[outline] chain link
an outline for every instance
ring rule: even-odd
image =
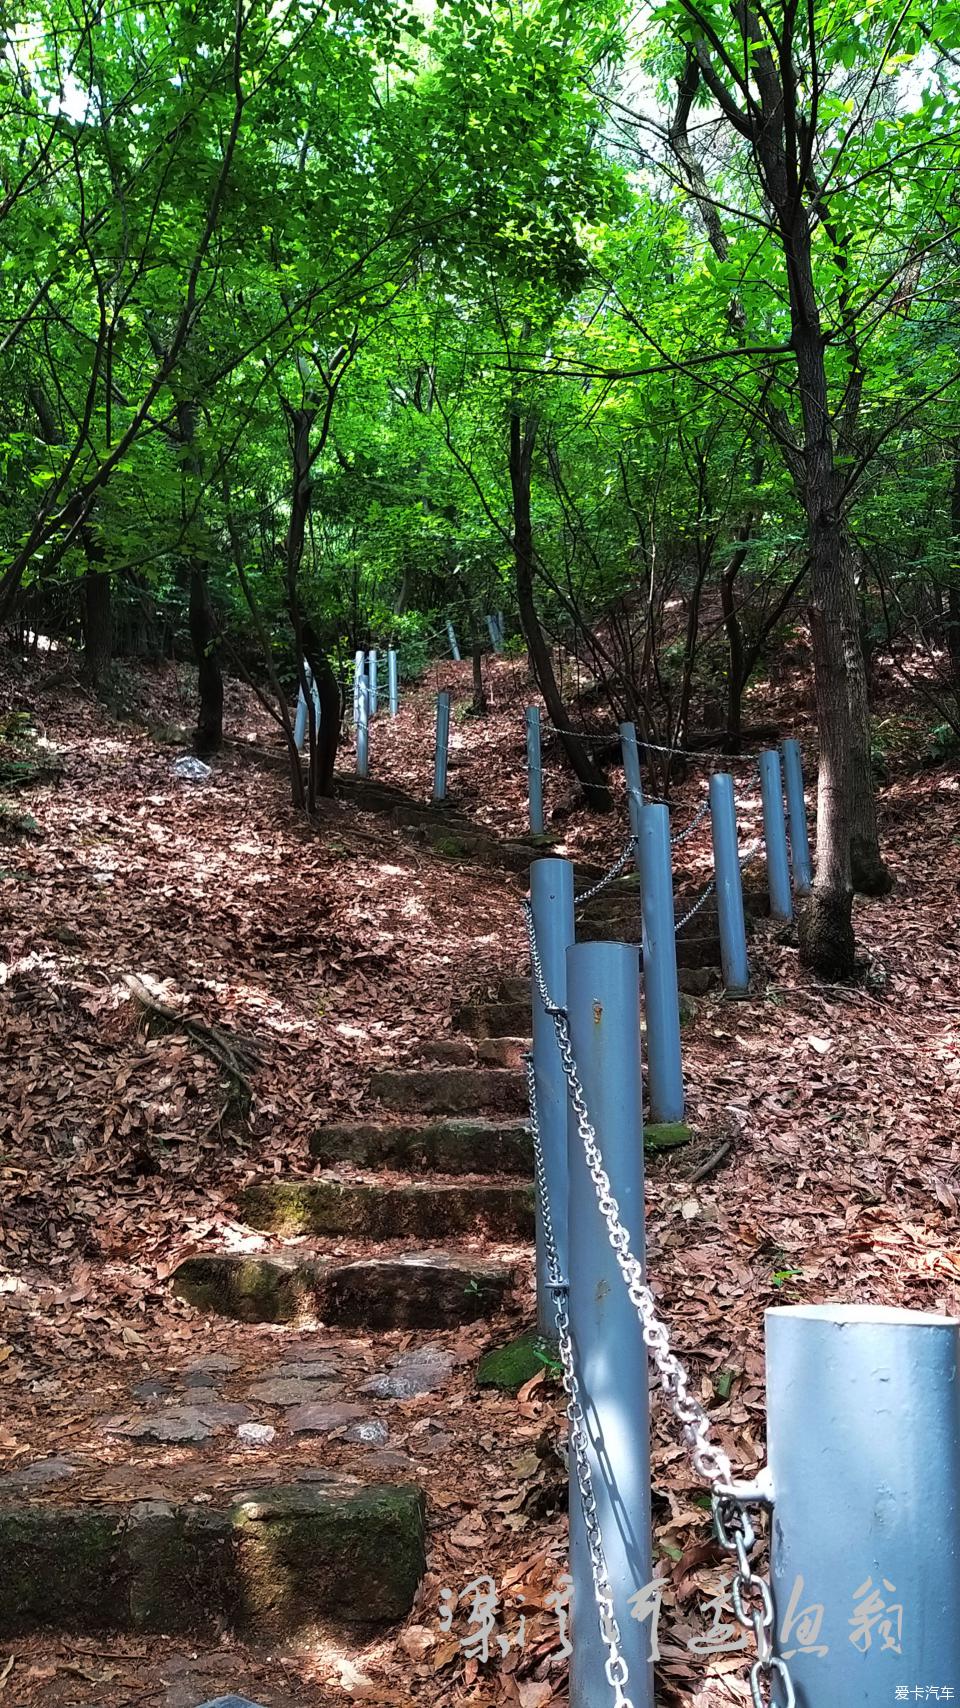
[[[529,941],[533,979],[544,1009],[553,1019],[557,1043],[580,1138],[611,1247],[642,1326],[643,1338],[658,1375],[667,1406],[678,1423],[695,1469],[711,1489],[716,1530],[721,1545],[738,1559],[733,1592],[738,1621],[754,1635],[758,1656],[750,1671],[750,1687],[754,1708],[772,1708],[772,1677],[778,1675],[784,1692],[783,1708],[795,1708],[795,1695],[786,1663],[772,1651],[773,1606],[768,1583],[752,1570],[749,1556],[757,1540],[753,1525],[733,1484],[731,1463],[724,1449],[711,1441],[711,1422],[703,1405],[691,1389],[691,1377],[670,1346],[670,1330],[658,1312],[655,1297],[644,1277],[642,1264],[631,1248],[631,1235],[622,1221],[587,1105],[572,1046],[567,1012],[553,1001],[547,987],[538,948],[531,904],[527,898],[521,903]],[[535,1103],[535,1085],[531,1070],[528,1082]]]
[[[709,795],[704,801],[692,819],[684,829],[671,835],[670,839],[671,845],[677,846],[685,842],[693,833],[710,810]]]
[[[675,924],[675,934],[677,934],[696,916],[716,890],[716,879],[714,878],[708,884],[699,897],[683,916]]]
[[[623,871],[633,856],[636,839],[632,833],[622,852],[610,868],[595,884],[575,898],[575,907],[581,907],[604,891]]]
[[[535,1180],[550,1290],[554,1296],[557,1335],[563,1373],[562,1382],[568,1401],[569,1445],[572,1452],[588,1544],[601,1639],[609,1652],[604,1671],[614,1693],[614,1708],[634,1708],[624,1689],[629,1681],[628,1665],[621,1651],[621,1635],[614,1608],[588,1452],[587,1428],[575,1366],[566,1297],[569,1284],[562,1278],[550,1208],[544,1155],[538,1120],[535,1073],[531,1053],[524,1054],[535,1167]]]

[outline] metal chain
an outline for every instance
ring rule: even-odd
[[[632,832],[622,852],[614,863],[602,877],[590,888],[575,897],[575,907],[581,907],[605,890],[622,872],[633,856],[636,839]]]
[[[713,878],[708,884],[696,901],[688,910],[675,924],[675,934],[679,933],[691,919],[693,919],[706,903],[716,889],[716,878]]]
[[[710,804],[709,797],[707,797],[692,819],[684,829],[671,835],[670,839],[671,845],[676,846],[685,842],[693,833],[703,819],[710,810]]]
[[[586,1423],[575,1366],[566,1297],[569,1283],[562,1278],[550,1209],[544,1156],[538,1118],[535,1075],[532,1054],[524,1054],[535,1165],[535,1179],[550,1289],[554,1293],[556,1327],[563,1374],[562,1381],[568,1400],[569,1444],[572,1451],[587,1536],[601,1638],[609,1653],[604,1672],[614,1692],[614,1708],[634,1708],[625,1690],[630,1675],[620,1647],[622,1639],[615,1611],[604,1551],[588,1451]]]
[[[705,1408],[691,1390],[689,1374],[670,1346],[670,1330],[658,1313],[654,1295],[644,1278],[642,1265],[632,1250],[630,1232],[622,1222],[593,1124],[590,1118],[571,1042],[567,1012],[553,1001],[546,985],[529,900],[522,903],[529,941],[533,978],[544,1009],[553,1019],[557,1042],[581,1141],[610,1244],[642,1326],[643,1338],[660,1379],[660,1385],[669,1409],[679,1424],[695,1470],[711,1487],[715,1522],[720,1543],[738,1558],[734,1582],[734,1602],[745,1628],[754,1630],[758,1655],[749,1675],[754,1708],[770,1708],[772,1674],[779,1675],[785,1695],[783,1708],[795,1708],[795,1696],[786,1663],[773,1653],[770,1633],[774,1617],[768,1584],[750,1568],[749,1554],[756,1541],[755,1532],[733,1483],[731,1462],[723,1447],[710,1441],[711,1423]],[[747,1613],[747,1603],[760,1596],[759,1618]]]

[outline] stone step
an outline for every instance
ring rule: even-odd
[[[269,1176],[246,1187],[238,1197],[243,1217],[253,1228],[283,1234],[351,1235],[371,1239],[442,1238],[463,1233],[484,1232],[495,1238],[530,1240],[534,1232],[534,1187],[493,1183],[412,1183],[387,1187],[366,1183],[348,1183],[326,1179],[284,1180]]]
[[[304,1316],[315,1316],[327,1324],[348,1328],[441,1328],[497,1314],[513,1275],[508,1265],[478,1261],[467,1254],[430,1251],[342,1262],[285,1252],[253,1256],[233,1253],[204,1253],[183,1261],[172,1276],[173,1292],[199,1310],[249,1322],[289,1322]]]
[[[474,1039],[464,1036],[424,1041],[419,1047],[422,1060],[436,1065],[462,1067],[477,1064],[511,1069],[516,1072],[522,1070],[524,1053],[530,1048],[526,1037],[499,1037]]]
[[[21,1502],[0,1505],[0,1637],[10,1638],[43,1628],[76,1632],[114,1631],[157,1634],[216,1634],[224,1629],[283,1640],[309,1631],[320,1617],[349,1624],[395,1623],[409,1612],[425,1569],[425,1516],[422,1490],[412,1485],[368,1485],[333,1477],[238,1493],[224,1505],[171,1504],[155,1498],[117,1506],[89,1504],[76,1508]]]
[[[529,1000],[505,1002],[469,1002],[460,1006],[455,1012],[452,1022],[456,1031],[478,1039],[491,1039],[499,1037],[529,1037],[531,1025],[531,1006]]]
[[[449,1175],[477,1173],[531,1177],[533,1164],[532,1143],[528,1127],[522,1122],[440,1120],[399,1126],[380,1123],[331,1125],[313,1133],[310,1144],[311,1156],[324,1167],[348,1161],[360,1167],[420,1171],[427,1168]]]
[[[386,1107],[410,1113],[436,1114],[470,1114],[484,1109],[497,1112],[521,1112],[526,1106],[525,1087],[521,1076],[516,1072],[498,1068],[478,1067],[467,1073],[456,1067],[417,1070],[385,1070],[371,1076],[370,1090]]]

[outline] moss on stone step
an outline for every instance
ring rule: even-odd
[[[485,1353],[477,1366],[476,1381],[479,1387],[492,1387],[505,1392],[516,1393],[542,1369],[558,1359],[557,1345],[541,1335],[535,1328],[514,1339]]]
[[[200,1310],[248,1322],[286,1322],[294,1320],[316,1303],[316,1269],[284,1256],[262,1258],[231,1254],[206,1254],[182,1262],[173,1275],[173,1289],[177,1295]]]
[[[521,1122],[448,1120],[428,1121],[400,1126],[382,1123],[331,1125],[312,1134],[310,1149],[314,1160],[329,1167],[345,1161],[368,1167],[433,1169],[446,1174],[481,1173],[513,1174],[528,1177],[532,1169],[532,1142],[528,1128]]]
[[[655,1152],[677,1148],[690,1142],[694,1136],[691,1128],[682,1122],[650,1123],[644,1125],[644,1149]]]
[[[348,1489],[338,1482],[260,1490],[234,1505],[231,1515],[238,1539],[238,1571],[242,1588],[243,1623],[275,1636],[309,1628],[321,1615],[359,1624],[399,1620],[409,1611],[425,1568],[425,1511],[422,1491],[413,1485]]]
[[[0,1508],[0,1636],[11,1637],[41,1628],[90,1633],[107,1630],[164,1634],[209,1634],[227,1629],[284,1639],[310,1630],[321,1618],[368,1625],[396,1621],[409,1611],[425,1568],[424,1495],[415,1485],[364,1485],[333,1477],[243,1493],[228,1507],[199,1509],[193,1503],[175,1506],[159,1501],[76,1510],[28,1505]]]
[[[409,1237],[428,1238],[482,1230],[499,1237],[532,1238],[534,1229],[533,1186],[489,1184],[446,1184],[414,1183],[385,1189],[377,1185],[323,1180],[283,1180],[271,1177],[253,1183],[239,1194],[241,1212],[252,1227],[280,1233],[350,1234],[365,1238],[388,1239]]]
[[[212,1253],[186,1260],[173,1275],[174,1291],[198,1309],[245,1321],[290,1321],[301,1315],[313,1315],[331,1324],[353,1328],[441,1328],[497,1314],[513,1274],[508,1266],[477,1261],[470,1254],[430,1250],[383,1258],[369,1258],[343,1264],[326,1259],[296,1262],[282,1253],[253,1260],[228,1254]],[[250,1265],[258,1271],[251,1284]]]

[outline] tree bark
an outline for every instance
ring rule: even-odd
[[[194,742],[196,753],[202,757],[221,750],[223,739],[224,686],[217,643],[218,631],[211,604],[203,565],[199,559],[192,558],[189,565],[189,629],[198,672],[198,711]]]
[[[843,637],[850,722],[850,814],[851,882],[856,893],[878,896],[890,892],[893,880],[880,852],[871,745],[871,725],[866,668],[853,559],[847,562],[844,580],[845,611]]]
[[[113,655],[113,630],[111,577],[109,572],[87,568],[82,580],[81,613],[84,653],[84,675],[95,689],[101,686],[111,663]],[[88,546],[88,561],[92,553]]]
[[[515,561],[519,615],[535,676],[543,697],[548,715],[556,730],[575,774],[581,782],[587,802],[596,811],[611,811],[613,803],[610,789],[581,737],[571,730],[570,723],[558,686],[551,656],[537,616],[534,589],[534,555],[531,508],[532,453],[537,431],[537,418],[531,414],[523,425],[518,410],[513,409],[510,418],[509,464],[513,505],[513,547]]]
[[[955,451],[951,492],[951,547],[946,596],[946,609],[944,625],[944,637],[951,668],[951,676],[954,684],[960,685],[960,445]]]

